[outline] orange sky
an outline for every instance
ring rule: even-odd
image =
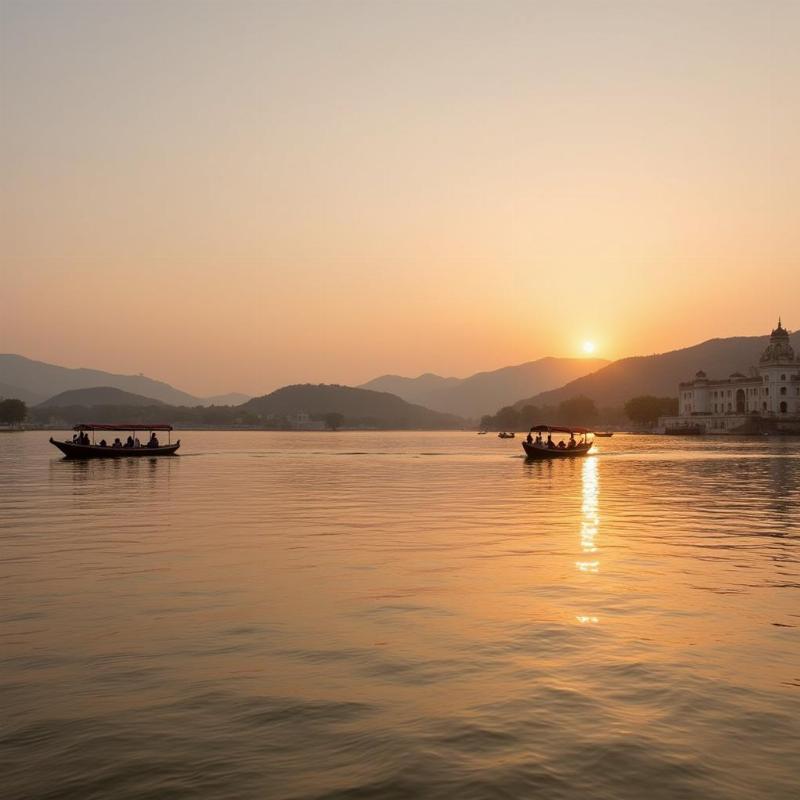
[[[2,170],[0,350],[71,366],[146,373],[200,394],[237,390],[256,394],[295,381],[358,383],[385,372],[461,375],[549,355],[581,355],[581,342],[594,339],[600,357],[653,353],[718,336],[767,333],[780,312],[789,326],[800,327],[800,161],[799,157],[800,4],[793,2],[386,2],[77,2],[2,3],[0,165]]]

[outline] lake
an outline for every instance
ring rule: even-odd
[[[383,433],[183,432],[179,458],[65,462],[41,432],[0,435],[0,770],[3,800],[30,798],[327,798],[565,798],[629,800],[668,798],[797,798],[800,772],[800,440],[615,436],[598,442],[596,456],[528,464],[518,443],[467,432]]]

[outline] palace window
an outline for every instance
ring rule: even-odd
[[[781,376],[781,381],[785,381],[786,380],[786,376],[787,375],[783,374]]]
[[[782,395],[786,395],[787,391],[786,387],[785,386],[780,388],[780,394]]]
[[[787,404],[785,401],[780,403],[780,412],[782,413],[786,413],[787,409]]]

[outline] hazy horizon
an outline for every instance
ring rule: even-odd
[[[797,161],[800,4],[792,2],[434,2],[117,2],[3,2],[0,39],[0,168],[3,173],[1,350],[52,363],[156,377],[200,396],[240,391],[255,395],[292,382],[361,383],[383,374],[461,376],[549,356],[580,357],[584,341],[595,342],[594,357],[610,359],[668,351],[717,337],[767,334],[778,316],[798,327],[800,166]]]

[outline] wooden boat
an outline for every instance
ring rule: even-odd
[[[503,432],[498,433],[498,437],[504,439],[511,439],[515,438],[515,433],[513,432],[507,432],[503,431]]]
[[[156,446],[143,445],[138,447],[102,445],[95,443],[96,432],[128,432],[133,439],[138,431],[152,433],[158,431],[168,432],[168,439],[173,429],[171,425],[163,424],[142,425],[138,424],[123,425],[91,424],[82,423],[74,426],[73,430],[83,433],[92,432],[92,443],[79,443],[71,440],[60,441],[50,437],[49,441],[68,458],[75,459],[150,457],[169,455],[174,455],[180,446],[180,439],[174,443],[160,444]]]
[[[537,460],[581,457],[587,455],[593,447],[593,440],[588,438],[594,434],[589,430],[581,427],[563,427],[540,425],[531,428],[529,432],[547,433],[549,439],[553,433],[563,433],[572,435],[577,434],[583,436],[583,440],[574,447],[549,447],[546,442],[539,444],[525,440],[521,443],[528,458]]]
[[[594,436],[596,437],[609,438],[613,437],[613,432],[594,432]]]

